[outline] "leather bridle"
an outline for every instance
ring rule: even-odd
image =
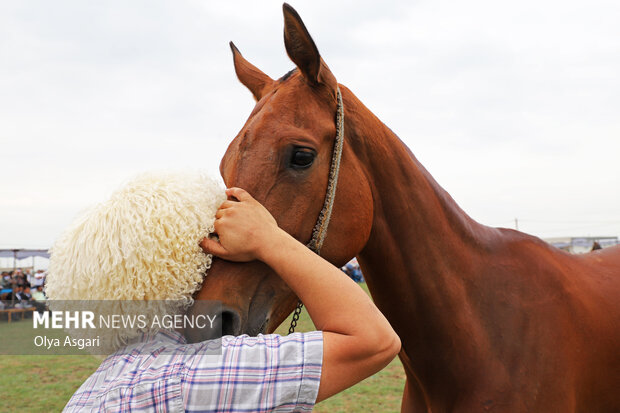
[[[327,235],[327,231],[333,209],[339,172],[344,140],[344,112],[342,98],[339,87],[337,87],[336,135],[332,156],[327,188],[323,206],[318,216],[317,221],[313,229],[311,240],[305,245],[319,256],[321,249]],[[294,332],[300,314],[303,307],[303,302],[299,301],[294,311],[293,316],[289,329],[289,334]]]

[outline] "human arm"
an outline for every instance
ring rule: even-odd
[[[202,244],[205,251],[231,261],[248,261],[257,259],[266,263],[281,277],[305,304],[316,327],[323,332],[323,367],[317,401],[321,401],[351,386],[381,369],[393,359],[400,349],[400,340],[387,321],[365,293],[340,270],[311,251],[277,226],[276,221],[263,206],[242,189],[230,188],[226,193],[239,201],[225,201],[216,214],[215,230],[219,237],[219,242],[212,239],[205,239]]]

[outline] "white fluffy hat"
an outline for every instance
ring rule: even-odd
[[[60,236],[51,249],[51,256],[45,291],[50,300],[91,300],[174,300],[181,304],[177,312],[184,310],[192,301],[192,295],[199,287],[211,262],[211,256],[204,253],[199,245],[200,241],[213,231],[216,210],[226,197],[223,187],[202,172],[157,172],[141,174],[113,193],[110,199],[86,211]],[[119,334],[120,344],[138,333],[126,331]]]

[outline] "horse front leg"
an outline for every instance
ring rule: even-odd
[[[423,394],[416,383],[411,383],[411,380],[407,379],[405,385],[403,396],[401,404],[401,413],[427,413],[431,412],[430,408],[427,404]]]
[[[410,361],[403,349],[398,356],[400,358],[406,373],[406,379],[401,407],[401,413],[430,413],[431,411],[427,396],[423,388],[416,375],[412,370]]]

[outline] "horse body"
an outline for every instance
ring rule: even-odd
[[[356,154],[368,154],[362,160],[373,191],[373,222],[370,238],[358,257],[374,301],[392,324],[404,343],[401,358],[407,372],[407,392],[404,406],[417,407],[414,411],[492,410],[507,411],[610,411],[620,406],[620,397],[614,389],[620,385],[620,305],[620,246],[586,256],[572,256],[548,245],[539,239],[513,230],[490,228],[477,223],[465,214],[419,163],[398,138],[375,118],[352,94],[342,87],[344,94],[349,143]]]
[[[227,186],[242,186],[269,209],[281,227],[302,242],[308,242],[325,196],[335,133],[336,89],[341,88],[345,109],[344,145],[334,209],[321,255],[339,267],[357,255],[375,302],[399,334],[403,347],[400,355],[407,377],[402,411],[515,411],[607,412],[620,411],[620,251],[620,246],[584,256],[571,256],[534,237],[516,231],[483,226],[466,215],[415,158],[408,148],[346,88],[339,84],[323,60],[297,13],[285,4],[285,46],[298,69],[275,81],[245,60],[232,45],[236,74],[257,100],[256,107],[222,159],[220,170]],[[271,332],[291,313],[297,297],[267,266],[258,262],[239,264],[215,259],[197,299],[220,299],[223,303],[222,320],[225,334]],[[186,331],[189,340],[205,339],[200,330]]]

